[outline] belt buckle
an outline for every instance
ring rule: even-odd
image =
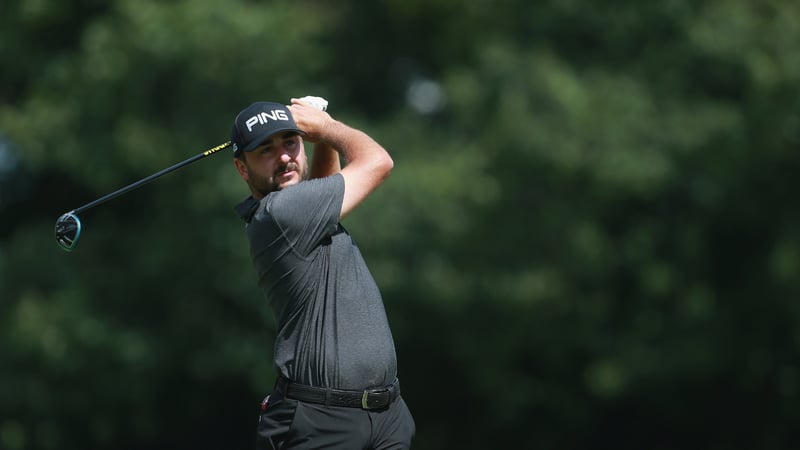
[[[361,405],[363,410],[368,410],[370,409],[368,403],[368,401],[369,391],[365,390],[364,392],[363,390]]]
[[[362,409],[367,410],[377,409],[379,408],[369,406],[369,394],[385,394],[388,396],[387,400],[391,398],[391,390],[387,388],[379,388],[377,389],[372,389],[363,391],[362,395],[361,404]]]

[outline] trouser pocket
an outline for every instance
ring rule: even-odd
[[[261,413],[259,419],[257,430],[257,449],[276,449],[280,448],[288,435],[297,410],[297,401],[291,399],[287,399],[274,393],[265,397],[261,404]]]

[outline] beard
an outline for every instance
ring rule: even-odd
[[[256,173],[248,166],[249,176],[248,184],[252,190],[263,196],[275,191],[282,190],[281,183],[277,181],[283,173],[292,170],[296,171],[300,175],[301,181],[307,180],[309,170],[307,166],[302,168],[296,163],[293,162],[279,167],[272,176],[263,176]]]

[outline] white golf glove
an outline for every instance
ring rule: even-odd
[[[321,97],[315,96],[306,96],[298,99],[320,110],[327,111],[328,101]]]

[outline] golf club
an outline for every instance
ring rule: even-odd
[[[55,237],[58,244],[64,251],[71,251],[77,244],[81,234],[81,222],[78,216],[82,212],[106,202],[114,198],[144,185],[160,177],[183,167],[220,151],[231,146],[231,142],[226,142],[203,152],[186,160],[169,167],[91,202],[87,204],[62,215],[57,220],[55,226]]]

